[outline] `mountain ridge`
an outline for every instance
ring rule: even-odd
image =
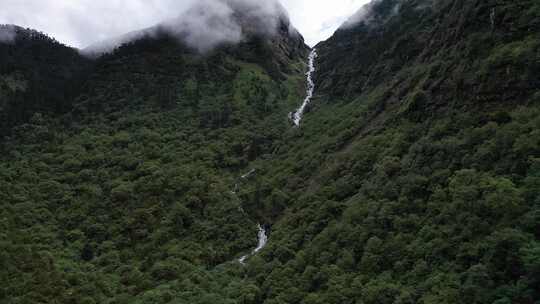
[[[122,36],[93,44],[82,49],[83,53],[94,57],[104,53],[109,52],[122,45],[139,39],[164,35],[169,35],[173,37],[202,53],[208,52],[221,45],[232,45],[246,41],[258,36],[265,37],[289,36],[303,41],[303,37],[293,26],[285,9],[279,2],[274,0],[260,4],[254,4],[244,0],[221,0],[216,2],[204,0],[197,3],[179,16],[172,19],[163,21],[152,27],[132,32]]]

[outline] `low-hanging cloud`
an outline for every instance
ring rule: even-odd
[[[191,8],[184,14],[174,20],[165,23],[164,28],[170,33],[183,40],[187,44],[203,52],[209,50],[222,43],[238,43],[242,37],[242,29],[233,19],[233,9],[224,2],[220,1],[205,0],[200,2]]]
[[[85,49],[84,53],[94,55],[110,51],[125,43],[147,36],[153,37],[160,33],[166,32],[177,38],[192,48],[202,52],[206,52],[222,44],[234,44],[239,42],[248,35],[254,34],[270,35],[274,34],[280,22],[288,19],[285,9],[275,0],[261,2],[256,0],[200,0],[192,5],[178,17],[164,21],[153,27],[131,33],[97,43]]]
[[[16,30],[14,26],[8,25],[0,25],[0,43],[11,43],[15,40],[16,34]]]
[[[134,36],[125,34],[138,30],[151,27],[164,20],[174,19],[191,7],[198,0],[49,0],[0,0],[0,24],[14,24],[26,28],[30,28],[47,33],[59,41],[73,47],[84,48],[99,41],[105,41],[111,37]],[[302,32],[308,44],[313,45],[331,36],[338,27],[353,13],[370,0],[334,0],[330,1],[316,0],[278,0],[289,11],[294,25]],[[272,1],[259,0],[254,3],[263,6],[272,6]]]
[[[76,47],[84,47],[95,42],[105,40],[111,37],[117,37],[132,31],[149,27],[161,21],[176,17],[198,0],[71,0],[0,0],[0,23],[7,24],[14,24],[26,28],[31,28],[45,32],[60,41]]]

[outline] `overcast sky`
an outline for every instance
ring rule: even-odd
[[[0,24],[15,24],[20,26],[33,28],[45,32],[63,43],[80,48],[96,42],[154,25],[159,22],[177,16],[196,0],[0,0]],[[339,25],[369,0],[279,0],[288,10],[293,23],[305,37],[308,44],[313,45],[329,37]]]

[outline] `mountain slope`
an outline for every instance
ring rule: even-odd
[[[289,126],[287,115],[296,105],[304,89],[304,63],[308,49],[299,33],[289,30],[288,20],[283,20],[274,33],[246,35],[239,44],[223,44],[201,55],[169,32],[159,32],[124,45],[113,52],[96,59],[72,102],[73,110],[63,115],[34,115],[30,121],[17,128],[4,143],[0,163],[0,199],[3,203],[0,241],[2,245],[0,278],[7,283],[0,288],[0,299],[9,303],[29,302],[80,303],[153,303],[170,301],[173,293],[176,301],[182,303],[213,303],[259,296],[252,282],[245,283],[236,259],[256,246],[258,214],[250,209],[234,191],[235,185],[242,186],[239,176],[250,170],[249,162],[271,152],[275,143]]]
[[[540,297],[538,286],[539,202],[538,159],[540,155],[539,128],[539,7],[535,1],[377,1],[359,15],[366,19],[340,29],[332,38],[318,45],[319,56],[315,80],[317,84],[316,95],[300,129],[289,131],[273,159],[265,165],[266,178],[273,181],[272,187],[264,187],[258,195],[264,197],[277,188],[288,195],[285,214],[273,226],[269,247],[252,262],[254,277],[260,282],[267,303],[535,303]]]
[[[351,27],[345,25],[330,39],[320,45],[321,61],[320,90],[325,93],[339,92],[331,97],[358,95],[383,83],[395,85],[396,90],[411,91],[421,84],[420,89],[436,97],[443,96],[448,100],[454,92],[460,92],[460,100],[473,100],[464,97],[471,96],[478,102],[500,101],[530,98],[538,86],[537,30],[540,26],[534,4],[529,2],[471,1],[466,2],[446,1],[437,1],[430,5],[431,1],[395,1],[382,1],[379,5],[387,10],[374,11],[374,20]],[[432,73],[428,83],[422,83],[423,79],[415,79],[405,82],[406,73]],[[445,106],[446,100],[432,100],[433,105]],[[392,16],[393,9],[399,5],[400,15]],[[350,60],[339,60],[346,55],[350,56]]]
[[[65,46],[39,32],[8,25],[0,25],[0,34],[10,34],[11,39],[0,42],[0,137],[10,133],[10,129],[14,126],[28,121],[34,113],[38,112],[55,114],[64,113],[70,110],[71,102],[79,87],[81,75],[86,72],[89,66],[89,61],[83,57],[75,50]]]

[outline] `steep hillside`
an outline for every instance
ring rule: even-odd
[[[414,91],[422,91],[429,101],[427,107],[444,108],[450,99],[460,99],[462,106],[481,103],[526,100],[532,96],[539,85],[538,67],[538,30],[540,26],[536,4],[528,1],[434,1],[427,0],[405,1],[381,1],[373,10],[371,19],[356,25],[345,25],[330,39],[318,46],[321,55],[319,85],[321,94],[328,94],[333,98],[357,96],[384,84],[393,88],[394,94],[386,103],[390,105],[402,102],[405,94]],[[398,7],[400,15],[393,15]]]
[[[9,133],[11,127],[27,121],[36,112],[55,114],[65,113],[70,110],[72,100],[77,91],[80,84],[80,79],[89,66],[89,61],[78,54],[76,50],[63,45],[42,33],[36,31],[9,25],[0,25],[0,36],[5,38],[0,40],[0,138]]]
[[[258,296],[255,285],[243,281],[242,268],[236,260],[257,245],[257,223],[261,218],[234,190],[242,187],[240,176],[250,170],[250,162],[271,153],[276,142],[291,125],[286,116],[296,105],[304,90],[304,70],[308,49],[298,32],[289,28],[288,20],[282,18],[276,30],[269,33],[250,32],[237,44],[226,43],[202,54],[169,31],[157,32],[124,45],[94,61],[72,103],[74,109],[63,115],[42,112],[34,114],[28,123],[18,126],[3,144],[0,160],[1,235],[0,280],[7,283],[0,287],[0,303],[145,303],[167,302],[174,298],[177,303],[214,303]]]
[[[536,1],[471,1],[467,0],[413,1],[382,0],[372,3],[328,40],[317,46],[316,97],[300,128],[287,133],[273,160],[263,166],[274,186],[261,189],[260,198],[278,189],[288,195],[284,216],[273,225],[270,246],[252,262],[254,278],[261,284],[266,303],[536,303],[540,298],[539,282],[540,146],[539,126],[540,7]]]

